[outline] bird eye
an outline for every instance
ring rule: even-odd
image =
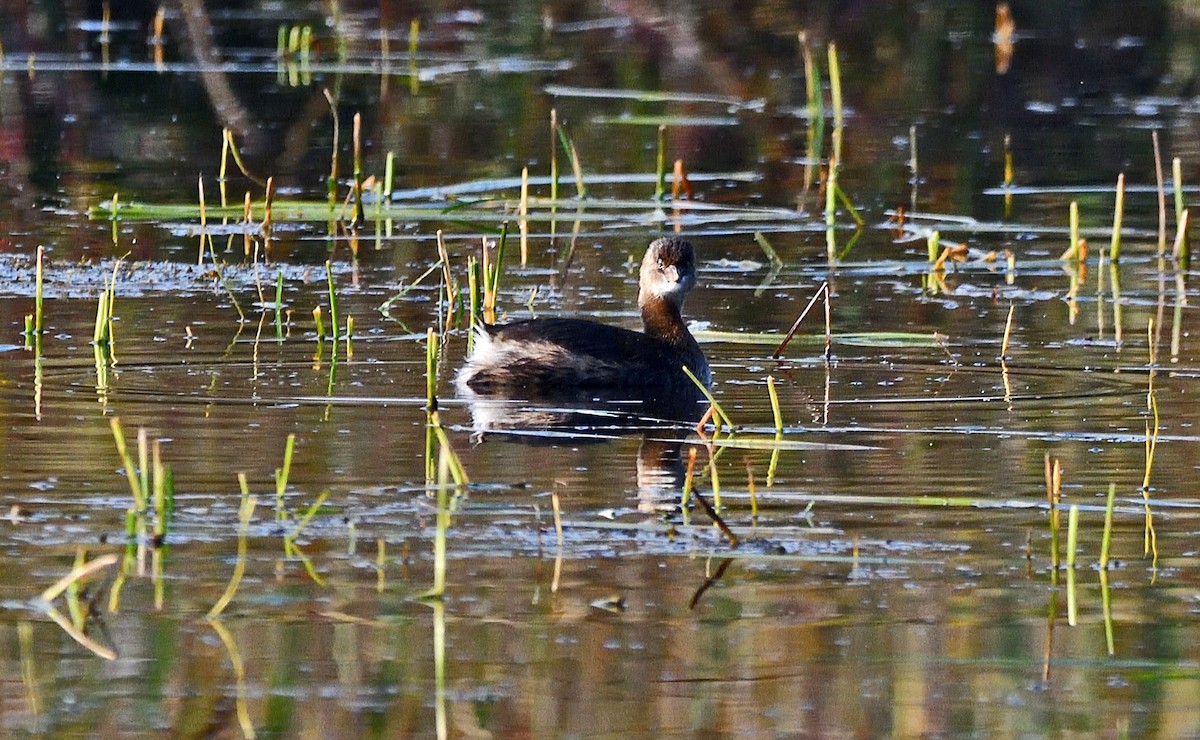
[[[665,264],[664,260],[660,258],[660,259],[657,260],[657,266],[659,270],[665,269]]]

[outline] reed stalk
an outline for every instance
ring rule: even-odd
[[[560,124],[558,128],[558,133],[561,144],[570,162],[574,176],[578,198],[583,199],[587,197],[587,190],[584,181],[581,162],[574,142],[567,132],[565,124]]]
[[[248,549],[247,536],[250,522],[257,504],[257,497],[249,495],[245,474],[240,472],[238,476],[242,491],[242,497],[238,513],[239,524],[238,529],[237,555],[233,573],[222,595],[206,615],[209,620],[214,619],[224,611],[235,595],[245,572]]]
[[[426,409],[432,412],[437,410],[437,378],[439,359],[439,337],[433,328],[427,328],[427,337],[426,369],[427,379],[427,400]]]
[[[132,457],[127,448],[125,437],[119,417],[113,417],[110,421],[110,426],[116,446],[118,455],[122,463],[134,502],[134,511],[139,514],[147,510],[147,497],[145,488],[143,487]]]
[[[521,174],[520,196],[518,210],[519,217],[518,222],[520,237],[521,266],[527,265],[528,259],[528,217],[529,199],[528,176],[528,167],[523,167]]]
[[[44,246],[38,245],[36,253],[35,298],[34,330],[39,338],[44,332],[44,256],[45,250]]]
[[[1155,168],[1157,201],[1158,209],[1157,254],[1160,259],[1164,257],[1167,244],[1167,215],[1163,168],[1158,131],[1154,130],[1152,134],[1152,144]]]
[[[292,433],[288,435],[285,446],[283,463],[281,467],[275,471],[276,495],[276,508],[278,514],[284,511],[284,497],[290,474],[290,470],[293,459],[296,435]]]
[[[1184,209],[1184,200],[1181,158],[1175,157],[1172,161],[1172,179],[1175,213],[1177,221],[1181,220]]]
[[[312,312],[314,320],[317,338],[318,343],[322,343],[326,336],[322,307],[317,305]]]
[[[1189,259],[1188,231],[1190,223],[1190,209],[1184,208],[1181,213],[1178,221],[1177,232],[1174,243],[1172,253],[1174,259],[1186,269]]]
[[[1010,303],[1010,307],[1008,313],[1002,342],[1001,357],[1006,358],[1009,356],[1008,351],[1014,315],[1015,309],[1015,304]]]
[[[1115,506],[1116,484],[1110,482],[1106,501],[1104,525],[1099,563],[1099,567],[1101,571],[1107,570],[1109,566],[1111,546],[1114,508]]]
[[[665,191],[666,163],[666,156],[665,152],[666,144],[666,125],[659,125],[657,132],[656,178],[656,186],[653,198],[656,201],[662,201]]]
[[[1117,180],[1112,232],[1109,256],[1110,262],[1115,263],[1119,261],[1121,245],[1120,241],[1124,207],[1125,185],[1125,173],[1120,173]]]
[[[352,139],[353,145],[354,208],[353,224],[362,224],[365,220],[363,206],[363,178],[361,132],[361,112],[355,112],[353,119]]]
[[[1079,252],[1080,236],[1080,226],[1079,207],[1078,202],[1073,200],[1070,204],[1069,215],[1069,220],[1070,244],[1068,251],[1078,261],[1080,258]]]
[[[332,338],[336,345],[339,324],[338,319],[338,309],[331,260],[327,260],[325,265],[327,274],[328,295],[330,308],[330,323],[333,333]]]

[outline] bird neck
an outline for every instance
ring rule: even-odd
[[[639,305],[645,334],[652,337],[676,343],[689,334],[683,321],[679,305],[658,296],[650,296],[639,301]]]

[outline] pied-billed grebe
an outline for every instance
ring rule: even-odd
[[[706,386],[712,379],[705,356],[682,319],[681,308],[687,294],[697,281],[693,246],[682,238],[666,237],[651,242],[641,264],[638,302],[645,332],[637,332],[586,320],[563,318],[543,318],[498,325],[484,325],[477,335],[473,350],[457,377],[459,386],[482,392],[519,388],[542,390],[577,388],[668,388],[690,383],[680,368],[686,365]]]

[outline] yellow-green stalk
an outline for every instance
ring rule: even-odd
[[[1120,240],[1123,217],[1125,188],[1125,177],[1124,173],[1120,173],[1117,180],[1112,232],[1110,248],[1110,261],[1114,263],[1119,262],[1120,250]]]

